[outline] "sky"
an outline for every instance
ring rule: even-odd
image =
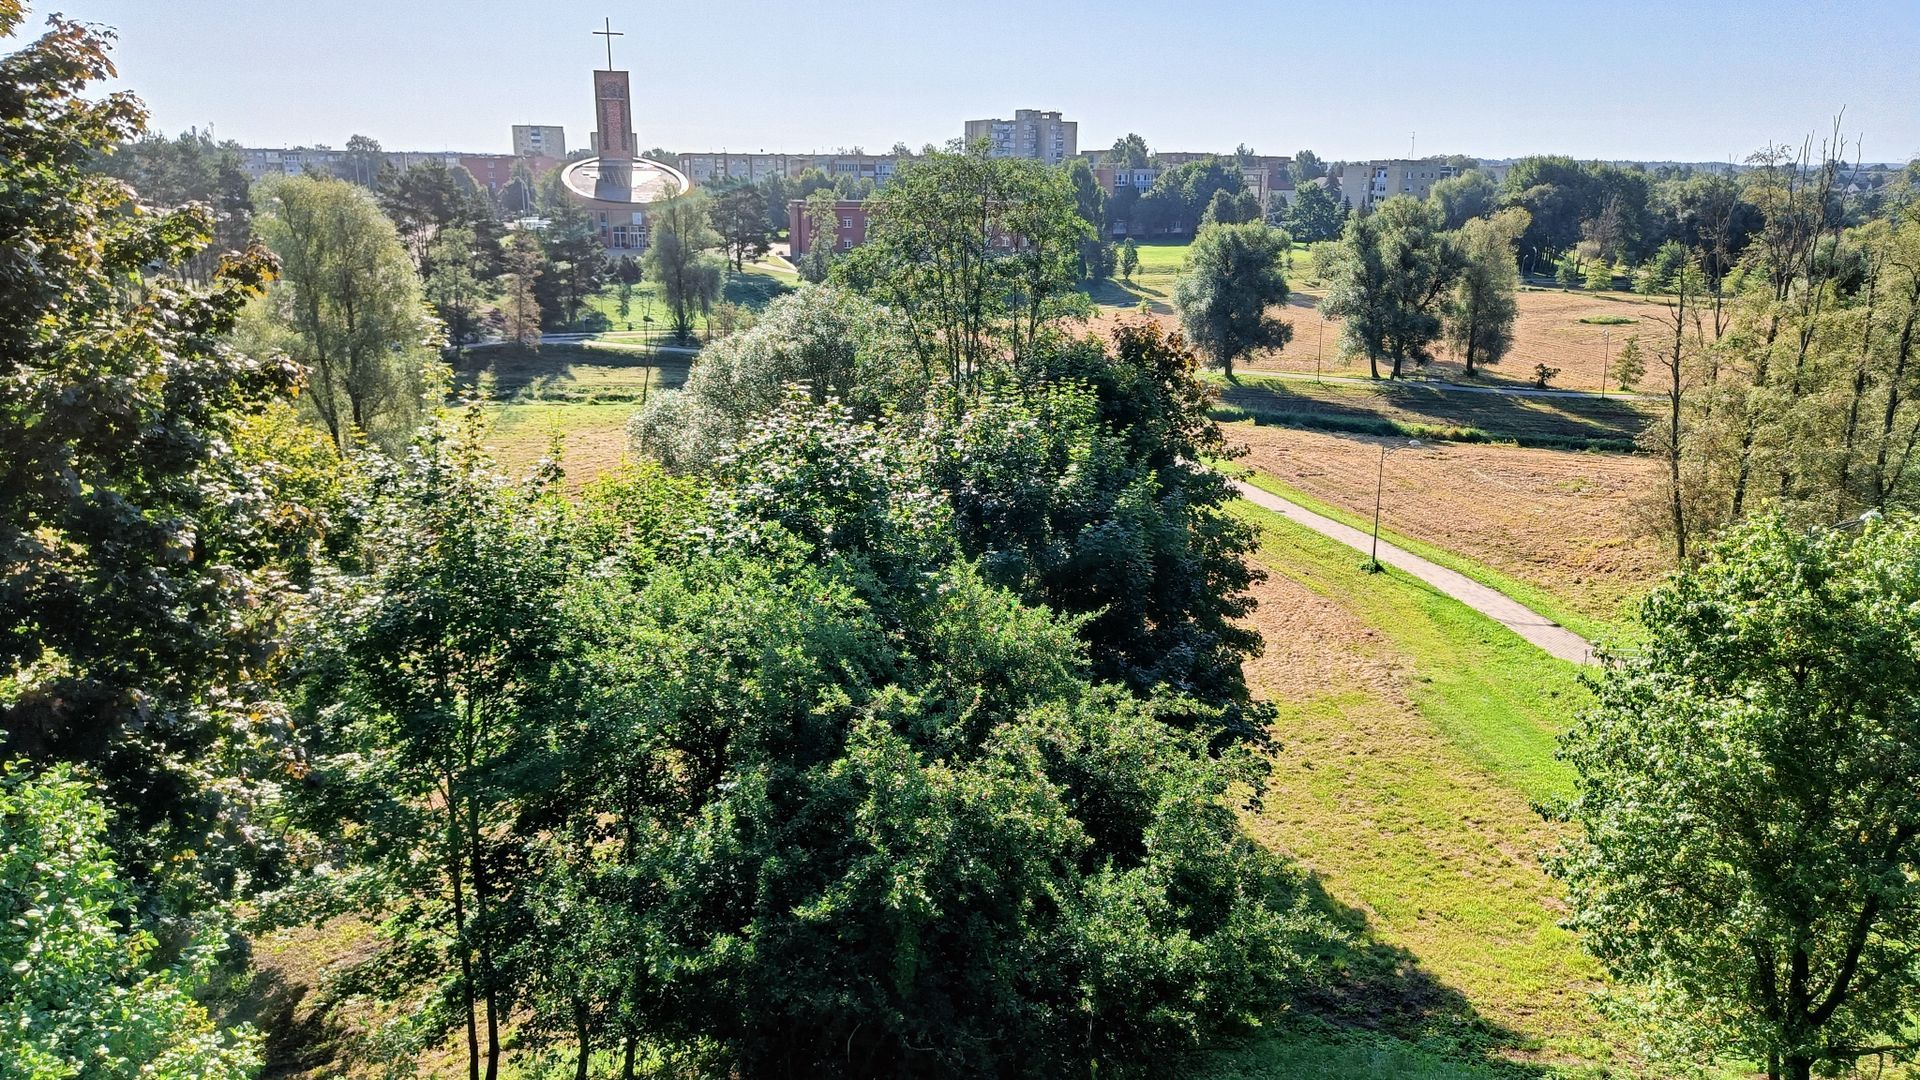
[[[640,145],[683,151],[805,151],[947,142],[968,118],[1010,117],[1016,107],[1059,110],[1078,123],[1081,149],[1101,148],[1131,130],[1160,150],[1229,150],[1242,142],[1263,153],[1315,152],[1334,161],[1448,152],[1495,158],[1545,152],[1604,159],[1723,161],[1830,129],[1836,113],[1869,162],[1920,157],[1920,0],[1618,0],[1383,0],[1281,4],[1236,0],[703,0],[669,5],[594,0],[30,0],[29,31],[51,10],[118,29],[118,83],[144,98],[160,131],[200,126],[250,146],[340,145],[359,132],[393,150],[509,151],[512,123],[563,124],[570,147],[586,145],[592,124],[591,69],[606,65],[601,19],[613,20],[615,67],[630,69]]]

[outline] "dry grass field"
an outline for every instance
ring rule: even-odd
[[[1389,453],[1383,480],[1382,525],[1385,531],[1464,557],[1545,593],[1571,628],[1585,631],[1622,622],[1630,607],[1670,566],[1670,555],[1638,527],[1636,501],[1656,480],[1653,461],[1635,456],[1453,443],[1428,444]],[[1278,481],[1280,493],[1299,492],[1318,502],[1360,517],[1371,516],[1382,445],[1405,445],[1405,440],[1237,424],[1228,427],[1230,438],[1250,451],[1236,463]]]

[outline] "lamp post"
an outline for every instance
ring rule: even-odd
[[[1369,564],[1367,568],[1369,573],[1379,573],[1382,568],[1377,558],[1383,489],[1385,461],[1390,450],[1406,448],[1418,448],[1423,445],[1418,439],[1409,439],[1404,447],[1396,447],[1386,443],[1382,443],[1376,479],[1376,504],[1373,518],[1372,541]]]

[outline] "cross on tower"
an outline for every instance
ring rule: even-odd
[[[594,36],[603,36],[606,40],[607,55],[608,61],[607,70],[613,70],[611,49],[612,37],[619,36],[624,36],[624,32],[617,32],[611,31],[610,18],[605,18],[604,23],[604,30],[593,32]]]

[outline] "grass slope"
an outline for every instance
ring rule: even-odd
[[[1255,617],[1289,665],[1355,660],[1365,674],[1329,676],[1310,689],[1276,693],[1279,751],[1264,807],[1247,818],[1251,832],[1315,872],[1331,899],[1365,916],[1366,932],[1429,980],[1428,996],[1459,995],[1463,1008],[1441,1009],[1410,1028],[1403,1020],[1405,985],[1373,991],[1368,975],[1336,1017],[1361,1028],[1289,1029],[1215,1056],[1199,1075],[1211,1080],[1263,1077],[1476,1077],[1540,1071],[1562,1074],[1614,1056],[1587,996],[1600,984],[1597,969],[1559,925],[1559,894],[1538,861],[1553,835],[1530,804],[1568,793],[1570,774],[1552,756],[1553,738],[1587,697],[1575,668],[1541,653],[1498,625],[1403,574],[1368,575],[1352,550],[1247,503],[1232,510],[1260,531],[1259,561],[1303,604],[1328,609],[1319,624],[1284,623],[1293,634],[1324,636],[1312,641],[1277,639],[1278,611]],[[1336,637],[1326,629],[1345,625],[1354,632]]]

